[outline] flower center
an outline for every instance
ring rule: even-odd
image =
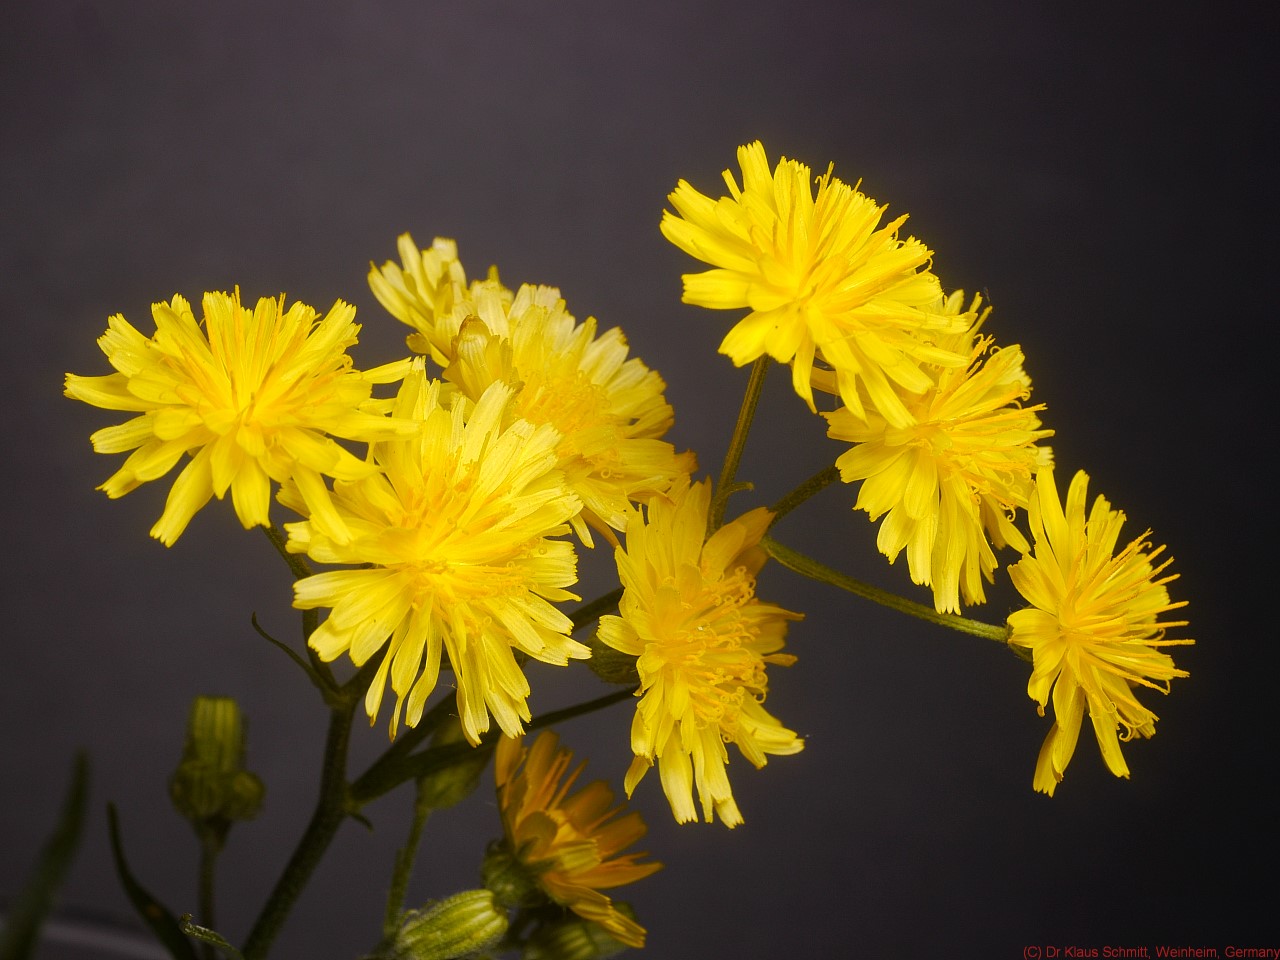
[[[699,728],[715,724],[730,738],[737,727],[739,713],[746,696],[763,701],[767,688],[764,660],[750,646],[759,631],[741,610],[754,596],[754,580],[741,566],[718,581],[705,581],[695,595],[681,595],[672,577],[659,593],[658,622],[666,635],[662,643],[650,643],[645,651],[662,661],[664,672],[688,691],[692,710]]]
[[[558,452],[562,458],[581,455],[587,445],[600,445],[601,437],[593,435],[599,433],[611,438],[619,418],[609,412],[607,392],[576,368],[576,364],[569,363],[570,371],[552,369],[533,372],[528,376],[515,404],[517,415],[536,425],[549,424],[555,427],[563,437]]]

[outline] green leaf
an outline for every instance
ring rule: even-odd
[[[81,751],[74,759],[71,780],[55,830],[46,843],[27,883],[17,896],[0,936],[0,960],[23,960],[33,955],[38,942],[40,929],[77,849],[82,831],[89,788],[89,767],[86,755]]]
[[[326,699],[326,704],[336,688],[331,672],[327,678],[323,676],[311,665],[286,644],[269,634],[260,624],[254,612],[251,616],[251,625],[259,635],[288,656],[307,676],[312,683]]]
[[[232,960],[243,960],[242,954],[219,934],[215,931],[191,922],[191,914],[185,914],[180,920],[181,931],[188,936],[210,944],[216,947]]]
[[[108,804],[107,810],[110,839],[117,872],[126,894],[141,918],[166,948],[175,960],[197,960],[196,952],[172,913],[160,903],[134,878],[125,859],[116,810],[113,804]]]

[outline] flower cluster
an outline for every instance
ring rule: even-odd
[[[451,242],[438,240],[419,256],[407,234],[400,238],[403,268],[389,262],[370,274],[370,283],[394,316],[417,329],[407,340],[411,349],[429,354],[444,367],[444,375],[474,401],[495,381],[510,385],[515,392],[510,415],[555,428],[562,437],[557,451],[569,484],[583,505],[571,522],[581,541],[592,546],[591,526],[616,543],[614,531],[624,529],[626,505],[663,491],[678,477],[692,473],[697,467],[692,453],[677,453],[671,444],[660,439],[672,425],[674,412],[663,396],[664,380],[637,358],[628,358],[627,341],[618,327],[598,335],[594,317],[577,324],[555,287],[523,285],[513,294],[499,283],[494,270],[489,280],[466,286]],[[443,279],[452,269],[456,278],[448,296],[440,288]]]
[[[937,614],[959,614],[963,605],[981,604],[1000,564],[995,551],[1009,546],[1023,557],[1009,569],[1012,581],[1032,606],[1009,617],[1009,643],[1032,654],[1035,665],[1029,692],[1043,710],[1052,687],[1057,719],[1036,767],[1035,788],[1051,794],[1070,758],[1086,702],[1110,770],[1127,776],[1116,733],[1150,736],[1155,718],[1131,694],[1136,684],[1166,690],[1170,677],[1185,676],[1159,648],[1192,640],[1164,640],[1164,629],[1185,624],[1156,621],[1157,614],[1179,607],[1169,597],[1142,537],[1112,558],[1119,521],[1101,498],[1087,526],[1063,520],[1052,485],[1052,453],[1042,442],[1054,433],[1042,425],[1043,404],[1029,404],[1031,385],[1020,345],[999,346],[981,329],[991,312],[977,296],[966,305],[962,290],[944,296],[929,249],[916,238],[899,236],[905,215],[883,224],[884,207],[834,176],[832,168],[814,179],[808,166],[782,157],[771,169],[762,144],[757,142],[738,148],[741,180],[724,170],[728,195],[713,199],[680,180],[660,225],[670,242],[714,269],[684,276],[684,302],[715,309],[749,309],[729,331],[719,348],[738,365],[768,357],[791,365],[794,390],[816,412],[814,390],[837,397],[839,407],[823,412],[829,437],[853,445],[834,461],[843,482],[860,484],[854,507],[880,523],[876,545],[892,564],[905,549],[911,580],[930,589]],[[1066,516],[1082,516],[1083,472],[1073,485]],[[1034,547],[1016,521],[1028,511]]]
[[[296,573],[292,605],[303,611],[312,677],[348,724],[360,696],[372,724],[391,688],[390,738],[411,727],[349,792],[366,800],[384,779],[419,782],[417,819],[468,794],[492,754],[504,835],[485,858],[485,887],[388,920],[381,958],[523,948],[526,956],[601,956],[645,941],[631,910],[602,892],[647,876],[660,866],[626,850],[646,833],[638,814],[624,813],[602,781],[572,792],[571,754],[548,732],[526,747],[519,739],[534,720],[527,664],[591,660],[600,679],[628,687],[537,721],[537,726],[633,697],[627,796],[655,765],[675,821],[744,822],[728,778],[731,744],[755,768],[806,743],[765,708],[770,668],[792,665],[786,633],[802,615],[757,597],[757,578],[771,554],[794,570],[947,626],[1002,640],[1033,663],[1027,690],[1042,715],[1052,700],[1054,719],[1034,770],[1033,788],[1052,795],[1073,755],[1087,711],[1108,770],[1128,777],[1120,742],[1153,735],[1157,717],[1136,697],[1187,675],[1165,650],[1194,641],[1172,638],[1169,559],[1144,534],[1120,546],[1124,516],[1100,496],[1087,508],[1088,475],[1078,471],[1060,502],[1045,428],[1020,346],[996,344],[983,298],[943,290],[930,249],[856,187],[786,157],[771,166],[759,141],[738,149],[741,177],[724,172],[728,194],[713,199],[680,180],[660,223],[663,235],[711,269],[683,277],[686,303],[743,312],[719,347],[736,364],[757,363],[717,486],[695,479],[696,458],[664,439],[675,421],[662,376],[631,354],[622,330],[575,318],[554,286],[504,286],[496,269],[470,282],[451,239],[420,249],[407,233],[398,238],[400,261],[369,269],[375,299],[408,328],[409,357],[365,371],[354,367],[355,308],[339,300],[325,315],[282,296],[245,307],[239,293],[206,292],[200,320],[182,296],[154,305],[150,337],[116,314],[99,342],[115,373],[65,378],[67,396],[133,417],[91,435],[95,451],[129,456],[101,488],[114,499],[182,465],[151,535],[172,546],[208,501],[229,495],[241,525],[265,527]],[[792,386],[828,437],[846,445],[825,469],[775,504],[726,517],[729,495],[751,486],[735,478],[768,362],[790,364]],[[852,506],[877,523],[876,546],[892,563],[905,552],[910,579],[931,592],[931,605],[887,596],[768,538],[773,523],[836,477],[859,487]],[[173,791],[193,823],[222,832],[259,798],[234,757],[244,746],[233,702],[203,711],[223,721],[225,756],[186,759]],[[1017,555],[1008,577],[1029,605],[995,626],[960,618],[995,581],[1002,549]],[[581,557],[594,555],[598,536],[611,546],[618,588],[572,611]],[[278,503],[298,516],[278,533],[270,517],[273,484]],[[345,657],[359,672],[340,684],[326,664]],[[211,805],[234,779],[246,796]],[[454,701],[427,708],[439,687],[454,688]],[[573,635],[599,621],[589,646]]]
[[[771,173],[762,144],[758,142],[739,148],[742,186],[725,170],[730,195],[713,201],[682,180],[669,198],[677,213],[665,212],[662,231],[675,245],[717,269],[685,276],[685,302],[723,309],[750,307],[752,311],[729,332],[720,348],[739,365],[766,355],[791,364],[794,389],[814,411],[814,389],[835,394],[843,406],[827,414],[830,436],[856,445],[836,461],[844,482],[863,481],[855,507],[882,521],[876,545],[892,562],[905,547],[912,581],[932,588],[937,611],[959,612],[961,592],[968,604],[984,602],[983,578],[990,581],[997,565],[992,546],[1026,545],[1008,518],[1016,508],[1025,507],[1035,468],[1049,458],[1035,443],[1052,433],[1040,428],[1039,406],[1023,407],[1031,389],[1017,345],[994,351],[991,338],[976,335],[987,314],[976,297],[966,310],[960,290],[946,297],[932,269],[932,252],[917,239],[898,237],[905,215],[881,226],[885,208],[827,172],[818,178],[815,198],[808,166],[783,157]]]

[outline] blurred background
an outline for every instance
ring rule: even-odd
[[[767,567],[759,594],[808,615],[790,633],[797,666],[773,672],[769,706],[808,746],[757,771],[735,754],[729,771],[746,825],[674,825],[655,775],[636,791],[662,873],[623,892],[648,928],[650,957],[1021,957],[1025,946],[1275,945],[1276,642],[1264,595],[1272,592],[1275,509],[1265,501],[1274,434],[1273,219],[1274,50],[1260,5],[1227,2],[1144,5],[906,2],[361,2],[22,2],[8,5],[0,38],[0,281],[4,302],[4,635],[0,643],[0,912],[19,889],[53,823],[77,748],[94,763],[89,824],[39,957],[162,956],[148,946],[112,870],[103,807],[116,803],[135,873],[177,913],[195,909],[196,840],[166,798],[193,695],[234,695],[249,716],[249,764],[268,784],[265,813],[233,831],[219,867],[221,932],[240,942],[311,813],[326,711],[297,668],[250,629],[251,611],[277,636],[297,637],[287,571],[261,534],[241,531],[227,503],[204,509],[172,550],[147,538],[170,482],[152,483],[114,503],[95,490],[122,459],[93,454],[87,435],[122,418],[61,397],[63,373],[108,373],[95,341],[118,311],[149,334],[151,302],[239,286],[248,300],[284,292],[324,310],[339,296],[358,305],[360,367],[401,357],[406,329],[383,313],[365,285],[368,262],[394,258],[396,234],[455,237],[471,277],[497,263],[506,282],[558,285],[574,315],[624,327],[634,352],[664,375],[678,421],[669,438],[717,472],[747,376],[715,352],[735,316],[681,305],[680,273],[699,268],[657,232],[665,197],[681,176],[714,196],[739,144],[750,140],[856,183],[936,250],[934,267],[947,287],[982,291],[996,309],[987,327],[1003,343],[1022,343],[1064,480],[1077,469],[1173,555],[1197,646],[1174,652],[1192,676],[1146,699],[1161,717],[1156,738],[1126,746],[1132,780],[1111,777],[1088,730],[1054,799],[1031,792],[1033,765],[1048,724],[1025,694],[1028,666],[995,644],[922,624]],[[402,791],[368,808],[373,831],[348,821],[280,937],[275,956],[353,958],[373,947],[411,797]],[[758,486],[734,505],[767,504],[841,452],[775,371],[741,473]],[[874,550],[875,530],[838,485],[783,521],[778,538],[856,576],[928,599]],[[431,819],[410,903],[476,886],[483,844],[501,832],[488,776],[471,802]],[[627,705],[564,725],[562,739],[618,787],[629,759]],[[587,671],[532,667],[535,715],[606,691]],[[354,737],[353,775],[386,747],[385,714]],[[609,557],[583,556],[584,596],[608,589]],[[978,617],[997,623],[1019,603],[1003,579]]]

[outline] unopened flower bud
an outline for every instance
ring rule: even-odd
[[[529,940],[522,953],[522,960],[603,960],[616,956],[627,948],[599,924],[577,917],[572,918],[540,927]],[[636,915],[629,905],[615,900],[614,909],[634,920]]]
[[[509,923],[506,911],[499,907],[491,891],[482,889],[462,892],[430,906],[422,911],[407,911],[392,944],[390,956],[396,960],[450,960],[471,955],[487,949],[497,943],[507,931]]]
[[[182,758],[170,781],[170,796],[176,810],[200,829],[205,826],[218,826],[224,834],[229,821],[252,819],[260,810],[264,792],[263,784],[255,775],[244,770],[245,734],[240,708],[232,698],[200,696],[193,701],[189,716]]]
[[[481,868],[482,880],[486,888],[492,892],[499,903],[508,908],[516,908],[534,906],[544,901],[544,897],[530,873],[512,852],[510,846],[505,840],[492,842],[487,849]]]
[[[638,687],[640,682],[636,666],[637,658],[610,647],[601,640],[597,633],[593,633],[589,642],[591,657],[588,663],[591,670],[605,682]]]
[[[473,748],[470,752],[451,765],[427,776],[420,792],[421,801],[432,809],[442,809],[453,806],[468,796],[474,791],[489,760],[492,751]],[[444,722],[432,738],[431,743],[433,747],[445,746],[456,743],[465,743],[465,737],[460,720],[454,716]]]
[[[221,814],[229,820],[249,820],[255,818],[260,811],[266,789],[261,780],[253,773],[239,769],[231,778],[225,794]]]

